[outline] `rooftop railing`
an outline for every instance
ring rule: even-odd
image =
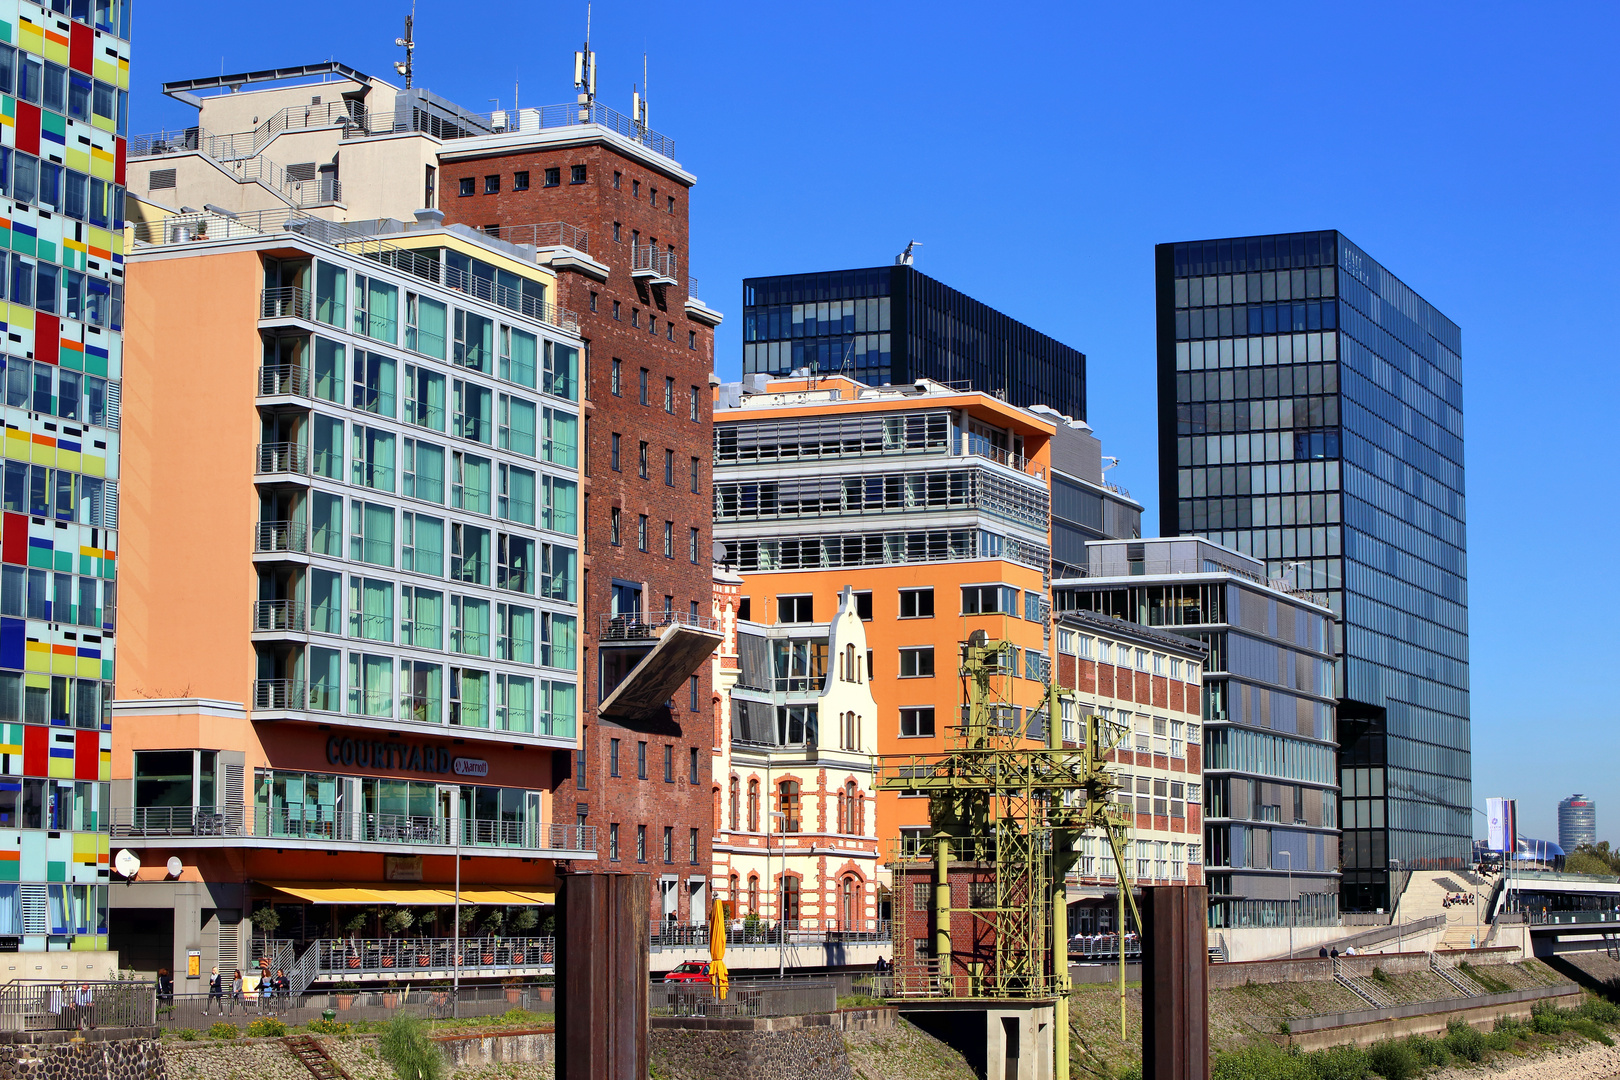
[[[485,228],[486,235],[514,244],[533,246],[537,248],[567,247],[589,254],[588,231],[565,222],[545,222],[528,224],[492,226]]]
[[[308,803],[268,809],[242,805],[215,805],[115,808],[111,812],[111,835],[124,838],[162,838],[267,837],[276,839],[449,848],[457,846],[458,825],[460,846],[471,849],[493,848],[594,853],[596,827],[542,822],[477,819],[340,810],[333,805]]]
[[[1087,564],[1073,567],[1076,580],[1103,577],[1151,577],[1165,575],[1182,575],[1227,573],[1324,607],[1328,606],[1328,600],[1324,594],[1297,587],[1286,577],[1268,578],[1244,569],[1206,561],[1157,561],[1139,560],[1127,562],[1122,569],[1092,570]]]

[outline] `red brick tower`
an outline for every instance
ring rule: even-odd
[[[695,179],[673,159],[673,143],[611,110],[582,102],[580,111],[590,122],[479,139],[477,148],[448,143],[439,156],[445,221],[478,227],[518,243],[535,243],[559,275],[557,303],[578,313],[584,342],[582,657],[581,744],[555,792],[556,815],[598,827],[598,858],[574,862],[574,870],[645,872],[652,874],[655,922],[702,922],[711,860],[711,653],[719,639],[712,622],[711,460],[713,331],[721,316],[688,296],[688,196]]]

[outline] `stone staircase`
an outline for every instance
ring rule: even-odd
[[[1395,920],[1409,922],[1433,916],[1443,916],[1447,922],[1437,948],[1445,950],[1459,950],[1475,947],[1489,928],[1482,920],[1487,896],[1477,896],[1475,904],[1446,906],[1444,902],[1448,894],[1477,891],[1450,874],[1429,872],[1413,872],[1395,908]]]

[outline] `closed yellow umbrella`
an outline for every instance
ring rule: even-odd
[[[709,970],[709,975],[714,994],[717,999],[726,998],[728,981],[726,966],[724,960],[726,941],[726,916],[725,901],[716,898],[710,908],[709,931],[710,942],[709,947],[711,959]]]

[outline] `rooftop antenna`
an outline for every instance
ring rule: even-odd
[[[596,65],[594,52],[590,49],[591,5],[587,2],[587,26],[583,49],[575,53],[575,73],[574,84],[578,92],[577,101],[579,108],[579,121],[583,123],[589,122],[596,91]]]
[[[907,245],[903,252],[896,257],[895,261],[895,265],[912,266],[914,261],[914,248],[921,245],[921,241],[911,240]]]
[[[643,79],[640,85],[639,93],[633,83],[632,106],[633,119],[643,133],[650,128],[649,115],[649,101],[647,75],[647,55],[644,51],[643,60]]]
[[[413,0],[411,14],[406,17],[403,37],[396,38],[395,46],[404,47],[406,54],[406,59],[402,62],[395,62],[394,67],[397,72],[405,77],[405,89],[410,90],[413,84],[414,30],[415,0]]]

